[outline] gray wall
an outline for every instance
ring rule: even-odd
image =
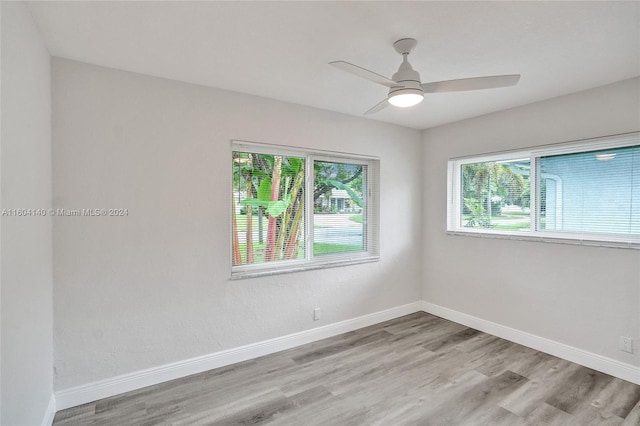
[[[53,353],[52,328],[52,222],[50,217],[12,217],[2,216],[0,229],[1,241],[1,395],[2,411],[0,425],[41,424],[52,395],[52,361]],[[1,208],[6,209],[47,208],[51,206],[51,180],[50,59],[25,4],[16,2],[2,2],[2,77],[1,186]]]
[[[422,135],[419,131],[257,97],[114,70],[55,58],[52,73],[53,96],[54,195],[55,208],[128,208],[128,217],[55,217],[53,234],[54,248],[55,386],[56,390],[289,334],[414,302],[420,299]],[[381,163],[381,261],[373,263],[230,282],[230,240],[231,142],[232,138],[379,156]],[[322,321],[313,322],[313,307],[322,308]]]
[[[424,242],[423,263],[425,267],[422,299],[438,305],[630,364],[640,366],[640,350],[632,355],[618,350],[618,339],[621,335],[640,340],[640,250],[605,248],[446,235],[447,163],[448,158],[495,152],[640,130],[640,79],[636,78],[603,87],[431,129],[424,133]]]

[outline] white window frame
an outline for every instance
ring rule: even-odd
[[[536,241],[640,249],[640,236],[615,234],[566,231],[559,231],[540,229],[538,201],[540,197],[539,188],[540,174],[538,164],[540,157],[627,147],[640,145],[640,132],[625,134],[544,146],[523,150],[477,155],[479,156],[453,158],[448,161],[447,194],[447,234],[456,235]],[[464,164],[513,160],[530,159],[530,229],[526,231],[516,230],[505,230],[489,228],[470,228],[462,226],[461,169]],[[549,179],[554,176],[544,176]]]
[[[286,146],[236,140],[231,141],[231,151],[248,152],[263,154],[288,156],[304,158],[305,164],[305,226],[304,230],[305,258],[300,259],[240,265],[231,265],[231,279],[239,279],[341,266],[378,261],[380,257],[379,252],[379,158],[371,156]],[[365,207],[363,214],[365,251],[359,252],[346,252],[330,254],[315,257],[313,253],[314,221],[313,203],[314,177],[313,161],[320,161],[363,165],[367,167],[366,177],[363,183],[366,190],[364,194]],[[232,245],[230,239],[229,245],[231,251]],[[232,184],[228,186],[232,192]],[[229,229],[233,228],[230,221]],[[233,174],[231,169],[229,177]]]

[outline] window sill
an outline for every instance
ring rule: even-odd
[[[319,262],[309,262],[300,264],[274,267],[270,268],[266,267],[250,268],[237,271],[232,271],[230,278],[232,280],[237,280],[261,277],[299,272],[337,267],[346,266],[379,261],[380,257],[376,256],[369,256],[358,258],[345,259]]]
[[[585,238],[569,238],[560,236],[542,235],[528,235],[524,233],[514,234],[507,234],[487,231],[479,232],[460,231],[446,230],[447,235],[469,237],[512,240],[521,241],[528,241],[549,243],[601,247],[631,249],[635,249],[640,250],[640,242],[601,240]]]

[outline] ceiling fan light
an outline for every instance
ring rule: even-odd
[[[400,93],[394,94],[388,98],[388,102],[393,105],[399,107],[410,107],[416,105],[422,101],[424,97],[423,94],[416,91],[417,92],[404,93]]]

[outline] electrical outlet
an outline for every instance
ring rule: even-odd
[[[321,312],[320,308],[315,308],[313,312],[313,320],[316,321],[320,320],[321,316]]]
[[[633,353],[633,339],[624,336],[620,336],[619,344],[619,348],[622,352],[623,351],[630,353]]]

